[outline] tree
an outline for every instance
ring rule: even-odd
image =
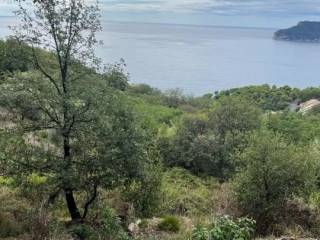
[[[257,221],[258,231],[264,234],[271,230],[275,223],[280,223],[286,205],[286,201],[295,196],[308,196],[307,192],[311,190],[315,183],[316,179],[316,165],[312,154],[306,149],[287,143],[282,136],[271,131],[261,130],[251,135],[248,147],[239,155],[238,159],[242,166],[240,172],[234,180],[236,193],[241,208],[244,214],[248,214]]]
[[[25,71],[29,70],[32,66],[30,63],[31,57],[31,50],[27,45],[22,42],[20,42],[13,38],[10,38],[5,41],[1,40],[0,43],[0,73],[19,71]]]
[[[246,100],[239,97],[227,97],[220,99],[217,103],[217,105],[209,115],[210,126],[217,135],[224,137],[229,133],[233,135],[242,132],[250,131],[254,129],[259,127],[261,123],[261,113],[259,109],[252,103],[251,103]]]
[[[219,92],[216,93],[215,97],[218,99],[222,97],[229,96],[240,97],[248,101],[252,102],[264,110],[269,110],[276,111],[288,109],[290,107],[290,103],[297,99],[300,93],[300,90],[295,88],[290,88],[289,86],[285,86],[277,88],[276,86],[270,86],[266,84],[258,86],[252,86],[237,88]]]
[[[193,143],[197,137],[206,134],[208,130],[207,125],[207,121],[206,116],[196,115],[191,115],[183,118],[175,136],[164,136],[159,139],[159,143],[161,150],[162,155],[167,165],[172,166],[178,166],[183,167],[192,171],[195,173],[198,173],[194,167],[197,163],[196,157],[194,155],[199,151],[193,152]]]
[[[224,179],[230,176],[234,172],[236,165],[232,158],[233,154],[243,149],[246,145],[246,140],[245,136],[252,131],[259,128],[261,124],[261,111],[253,104],[241,98],[232,96],[220,99],[217,103],[216,107],[209,114],[209,126],[213,135],[215,135],[218,148],[216,155],[216,170],[217,168],[216,176]]]
[[[86,0],[34,0],[32,8],[25,7],[26,2],[19,0],[18,4],[20,8],[17,14],[21,20],[20,26],[15,28],[16,38],[30,46],[32,50],[32,62],[34,66],[34,70],[30,72],[13,74],[2,79],[1,90],[1,95],[12,122],[11,127],[6,130],[4,134],[11,134],[3,145],[3,171],[10,175],[18,175],[22,177],[32,173],[36,173],[46,177],[51,190],[50,199],[54,199],[63,190],[69,212],[72,220],[79,221],[86,217],[89,208],[96,198],[98,194],[99,187],[113,187],[139,175],[140,161],[144,159],[145,154],[142,150],[144,136],[142,130],[140,135],[134,116],[126,106],[126,102],[114,92],[110,91],[107,82],[102,80],[96,72],[98,68],[98,61],[94,55],[94,47],[98,42],[96,38],[96,32],[100,30],[99,10],[97,5],[90,5]],[[84,204],[82,214],[73,194],[78,191],[87,193],[87,200]],[[26,108],[26,104],[31,104],[39,116],[36,120],[32,119],[24,114],[22,110]],[[38,136],[42,133],[53,134],[55,140],[46,143]]]
[[[299,113],[293,112],[281,112],[283,113],[271,114],[266,118],[266,125],[269,129],[283,134],[283,136],[291,142],[303,144],[309,144],[313,142],[317,141],[318,137],[320,134],[320,124],[318,116],[314,115],[303,115]]]
[[[122,58],[119,63],[115,64],[109,65],[107,69],[108,69],[107,73],[104,74],[104,76],[106,80],[110,87],[123,91],[127,90],[128,86],[129,86],[128,81],[128,74],[124,72],[126,71],[123,69],[127,66]]]
[[[217,101],[213,109],[208,114],[198,114],[190,115],[184,118],[174,137],[168,138],[160,138],[160,146],[163,157],[169,166],[178,166],[186,168],[196,174],[205,174],[217,177],[224,180],[231,176],[235,170],[236,164],[233,160],[232,157],[235,152],[240,151],[246,146],[246,140],[245,135],[261,126],[261,113],[258,108],[246,101],[235,97],[225,97]]]

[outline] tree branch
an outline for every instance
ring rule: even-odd
[[[92,203],[94,202],[98,195],[97,187],[98,187],[96,183],[93,188],[93,192],[91,198],[90,197],[86,203],[85,202],[84,208],[84,212],[82,218],[85,219],[88,213],[89,208]]]
[[[32,45],[33,58],[34,56],[35,63],[35,67],[53,84],[57,91],[60,96],[61,94],[61,92],[59,87],[52,76],[44,70],[41,66],[39,62],[36,54],[35,51],[34,47]]]

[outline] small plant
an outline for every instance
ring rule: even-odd
[[[144,229],[148,228],[149,225],[148,220],[144,219],[142,221],[141,219],[141,223],[140,221],[138,225],[140,227],[138,228]]]
[[[320,192],[312,192],[310,195],[309,199],[309,203],[312,208],[319,211],[320,209]]]
[[[206,228],[206,227],[199,226],[194,229],[192,235],[192,240],[249,240],[253,238],[254,231],[255,227],[255,221],[247,218],[242,218],[234,220],[229,217],[221,217],[210,226]]]
[[[81,225],[75,225],[72,227],[71,227],[69,231],[72,235],[73,236],[81,240],[92,239],[94,239],[94,235],[95,235],[93,228],[89,226],[84,224],[79,224]]]
[[[181,224],[178,218],[177,218],[173,216],[165,216],[158,225],[158,228],[163,231],[174,232],[179,232],[180,228],[181,228]]]
[[[209,238],[209,233],[208,229],[202,226],[199,226],[195,227],[195,228],[192,233],[192,240],[208,240]]]
[[[122,227],[121,222],[121,221],[115,214],[112,209],[106,208],[103,213],[102,222],[101,220],[102,229],[100,230],[100,234],[104,237],[108,239],[119,240],[129,240],[131,239]]]

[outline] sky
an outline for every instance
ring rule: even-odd
[[[177,24],[208,25],[227,26],[260,27],[268,27],[273,28],[288,27],[293,25],[302,20],[315,20],[320,21],[320,0],[99,0],[102,11],[103,19],[111,21],[142,22]],[[11,0],[0,0],[0,16],[12,16],[12,11],[14,7]],[[89,2],[94,0],[85,0]]]

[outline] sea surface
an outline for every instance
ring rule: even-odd
[[[97,50],[97,55],[102,58],[104,63],[114,63],[123,58],[127,65],[126,69],[130,74],[130,83],[146,83],[163,90],[177,88],[182,89],[186,94],[199,95],[220,90],[250,85],[267,84],[280,86],[287,85],[302,88],[312,86],[320,86],[320,44],[310,43],[301,43],[278,41],[271,39],[275,29],[241,28],[158,24],[103,22],[103,32],[99,34],[99,39],[103,39],[104,45]],[[6,28],[13,19],[0,17],[0,36],[5,36],[11,32]]]

